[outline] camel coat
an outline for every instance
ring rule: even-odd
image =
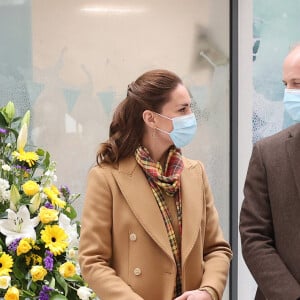
[[[83,211],[79,253],[79,260],[83,277],[101,300],[172,300],[176,276],[176,267],[164,222],[152,191],[142,170],[133,157],[121,161],[117,168],[110,165],[95,166],[91,169],[88,176],[87,187]],[[182,246],[182,287],[184,291],[209,286],[214,288],[220,300],[226,283],[232,253],[229,245],[224,239],[218,221],[218,215],[213,203],[213,197],[201,162],[184,159],[184,169],[181,176],[181,184],[183,219]]]
[[[300,299],[300,123],[272,136],[259,141],[254,147],[247,174],[244,191],[245,196],[240,215],[240,231],[244,258],[258,285],[255,300],[293,300]]]

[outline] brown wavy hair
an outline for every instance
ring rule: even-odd
[[[104,162],[112,164],[117,162],[122,159],[133,155],[135,151],[140,144],[144,133],[144,123],[142,115],[145,110],[149,110],[160,113],[163,105],[169,101],[169,95],[182,81],[176,74],[167,70],[158,69],[149,71],[143,74],[135,81],[128,85],[127,96],[117,107],[114,113],[112,121],[109,130],[109,139],[105,142],[100,144],[100,147],[97,153],[97,164],[99,165]]]

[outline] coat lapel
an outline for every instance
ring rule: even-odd
[[[300,195],[300,165],[299,161],[300,157],[300,130],[299,132],[300,124],[299,126],[293,127],[291,131],[289,132],[289,136],[287,140],[286,141],[286,147],[288,154],[295,181],[296,183],[299,195]]]
[[[164,222],[152,191],[143,172],[136,162],[134,158],[129,158],[120,162],[119,169],[112,172],[118,184],[120,189],[132,211],[141,225],[151,237],[161,248],[165,252],[173,259],[173,256],[168,237]]]
[[[169,257],[174,260],[167,233],[161,213],[145,176],[141,169],[137,164],[134,158],[129,158],[119,163],[119,169],[112,172],[127,202],[137,219],[146,231],[152,238]],[[202,199],[198,199],[203,197],[201,174],[198,168],[191,164],[188,160],[184,159],[185,168],[182,173],[181,178],[182,212],[182,267],[185,261],[197,240],[200,229],[202,210]]]
[[[203,193],[203,187],[201,179],[201,173],[199,172],[199,168],[197,168],[184,158],[185,167],[182,173],[181,178],[182,204],[182,210],[183,214],[182,219],[182,266],[183,266],[198,237],[200,229],[201,223],[201,217],[203,213],[202,209]]]

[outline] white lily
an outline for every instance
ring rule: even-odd
[[[41,200],[42,198],[40,193],[35,194],[32,198],[31,198],[29,206],[29,209],[32,214],[36,212],[40,206],[41,202]]]
[[[70,249],[76,247],[78,247],[79,242],[78,240],[77,225],[75,224],[71,224],[71,220],[65,214],[61,213],[59,217],[59,226],[64,229],[68,236],[68,248]]]
[[[11,210],[16,211],[17,204],[18,204],[21,198],[20,194],[17,187],[13,184],[12,185],[10,191],[10,209],[13,209]]]
[[[19,151],[23,151],[25,146],[27,142],[28,134],[28,128],[26,123],[24,123],[21,128],[17,139],[17,150]]]
[[[31,111],[27,110],[22,120],[21,125],[22,127],[26,122],[27,128],[29,128],[30,120],[30,112]]]
[[[22,205],[17,213],[10,209],[7,209],[8,215],[7,219],[0,220],[0,232],[7,237],[5,242],[7,246],[17,238],[23,238],[27,237],[36,240],[36,233],[34,228],[38,225],[39,221],[39,217],[37,217],[30,219],[30,214],[28,208],[24,205]]]
[[[77,293],[78,297],[82,300],[89,300],[92,295],[93,291],[89,288],[85,286],[81,286],[77,291]]]
[[[15,107],[13,102],[9,101],[6,106],[4,110],[5,114],[6,114],[7,120],[9,123],[13,120],[15,113]]]

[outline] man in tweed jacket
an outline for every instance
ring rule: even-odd
[[[240,216],[240,230],[243,256],[247,265],[258,285],[255,300],[262,300],[266,299],[275,300],[293,300],[300,299],[300,122],[272,136],[262,139],[254,145],[245,183],[244,192],[245,198],[242,205]],[[287,88],[285,92],[299,94],[298,97],[293,98],[299,105],[298,112],[292,109],[294,121],[300,121],[294,115],[300,115],[300,46],[297,46],[289,53],[284,62],[283,69],[283,81]]]

